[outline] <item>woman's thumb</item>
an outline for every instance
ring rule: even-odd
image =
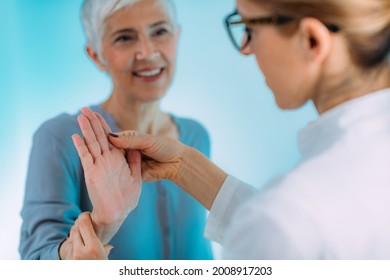
[[[108,244],[104,246],[105,251],[108,258],[113,252],[114,250],[114,247],[112,245]]]

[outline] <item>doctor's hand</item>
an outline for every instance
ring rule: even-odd
[[[154,181],[164,179],[171,180],[190,194],[209,210],[215,198],[227,176],[227,174],[211,162],[202,153],[191,147],[185,145],[178,141],[168,137],[161,137],[145,134],[141,134],[135,131],[125,131],[118,133],[109,135],[109,139],[112,145],[118,148],[125,149],[137,149],[143,154],[141,167],[143,180],[148,181]]]
[[[137,205],[140,197],[142,180],[141,177],[141,155],[139,151],[135,150],[125,151],[121,149],[114,147],[108,142],[107,135],[111,131],[108,125],[100,115],[84,107],[78,120],[84,139],[76,134],[72,136],[73,141],[81,161],[84,170],[87,189],[93,208],[91,215],[92,222],[97,235],[103,244],[107,244],[119,229],[121,225],[127,216]]]
[[[69,236],[62,244],[60,248],[60,256],[62,260],[107,260],[110,253],[113,248],[111,245],[103,245],[98,238],[93,228],[92,223],[89,212],[85,212],[80,214],[74,225],[71,229]]]
[[[180,170],[184,157],[184,155],[188,147],[178,141],[168,137],[158,137],[147,134],[141,134],[136,131],[126,131],[113,134],[109,134],[109,140],[117,148],[129,150],[139,150],[142,154],[142,178],[144,181],[151,182],[164,179],[174,181],[178,180],[180,175]]]

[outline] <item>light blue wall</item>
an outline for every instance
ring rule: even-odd
[[[0,187],[0,259],[19,259],[17,250],[21,220],[19,214],[22,202],[28,157],[33,133],[42,122],[62,112],[76,112],[79,107],[100,102],[109,95],[110,87],[109,80],[93,66],[86,56],[83,48],[85,43],[79,20],[79,11],[81,0],[2,0],[0,15],[0,91],[1,95],[0,142],[0,173],[2,180]],[[290,168],[299,158],[296,142],[296,133],[316,116],[311,106],[292,112],[282,112],[276,107],[273,98],[256,66],[254,58],[241,56],[230,45],[222,23],[223,17],[234,8],[234,0],[176,0],[182,30],[176,79],[169,93],[162,103],[164,109],[173,113],[198,119],[206,126],[212,137],[212,159],[227,171],[259,187],[276,175]]]

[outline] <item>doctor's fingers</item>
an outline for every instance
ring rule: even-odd
[[[163,180],[172,180],[172,179],[177,177],[179,172],[180,168],[174,164],[170,164],[162,163],[156,161],[152,161],[148,160],[149,161],[143,161],[141,167],[141,176],[143,181],[148,182],[153,182]]]
[[[123,149],[139,150],[143,154],[147,156],[153,157],[152,153],[151,148],[155,146],[157,139],[156,137],[148,134],[141,134],[136,131],[131,130],[129,131],[116,132],[115,134],[109,134],[109,140],[115,147]]]
[[[89,121],[91,127],[94,133],[95,138],[98,142],[103,153],[109,150],[109,145],[106,132],[101,122],[98,118],[97,115],[88,108],[84,108],[81,110],[83,114]]]
[[[119,148],[128,149],[138,150],[142,153],[144,161],[148,161],[152,160],[163,163],[174,163],[180,161],[184,154],[187,146],[176,140],[172,138],[168,137],[159,137],[147,134],[141,134],[136,131],[126,131],[113,134],[109,134],[109,141],[115,146]]]

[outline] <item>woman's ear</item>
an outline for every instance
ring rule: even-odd
[[[86,46],[86,51],[91,60],[96,64],[99,69],[105,72],[106,72],[106,67],[104,63],[101,60],[98,53],[89,45]]]
[[[177,25],[174,32],[175,32],[176,41],[179,42],[179,41],[181,37],[182,29],[181,25]]]
[[[330,32],[327,28],[322,22],[317,19],[313,18],[305,18],[300,21],[299,28],[299,34],[300,46],[306,59],[317,62],[323,62],[328,56],[330,52],[331,48],[332,37]]]

